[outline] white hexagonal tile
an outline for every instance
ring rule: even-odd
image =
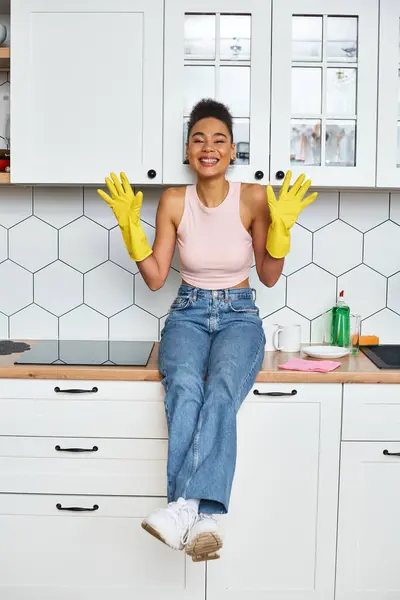
[[[352,313],[360,314],[363,319],[380,310],[386,306],[386,278],[380,275],[365,265],[361,265],[338,278],[338,290],[344,290],[346,301],[350,307]]]
[[[18,187],[7,186],[0,188],[0,225],[8,228],[18,223],[28,217],[32,214],[32,191],[30,187]]]
[[[386,222],[365,234],[364,245],[364,262],[385,276],[389,276],[400,270],[400,226],[391,222]]]
[[[80,217],[83,213],[83,189],[79,187],[35,187],[33,191],[33,208],[34,214],[56,228],[60,228]]]
[[[10,317],[10,337],[24,339],[58,339],[58,319],[47,311],[34,304],[32,304],[18,312]]]
[[[389,218],[389,192],[373,192],[342,192],[340,195],[340,209],[339,214],[341,219],[359,230],[364,232],[380,224]]]
[[[32,274],[23,268],[9,260],[0,263],[0,280],[1,284],[0,303],[0,311],[7,315],[11,315],[31,303],[33,299],[33,291]]]
[[[81,305],[59,318],[59,339],[82,340],[88,339],[89,340],[101,339],[103,340],[108,338],[108,319],[86,305]]]
[[[110,339],[118,340],[119,339],[154,341],[158,340],[159,327],[159,323],[157,318],[151,315],[137,306],[132,306],[110,318]]]
[[[325,271],[314,265],[310,265],[289,276],[287,280],[287,305],[292,308],[297,312],[309,319],[313,319],[327,310],[332,307],[335,301],[336,281],[334,277]]]
[[[55,315],[59,316],[71,310],[83,302],[83,275],[60,261],[57,261],[52,264],[37,272],[34,277],[34,297],[35,303],[48,310]]]
[[[85,217],[82,217],[59,230],[59,247],[60,259],[83,273],[108,260],[108,234],[107,230]]]
[[[57,258],[57,230],[37,218],[33,216],[12,227],[9,231],[9,254],[11,259],[31,271],[34,272],[56,260]]]
[[[155,186],[153,187],[139,187],[135,188],[135,192],[141,190],[143,194],[143,202],[141,212],[141,219],[150,225],[155,227],[155,223],[157,210],[160,198],[164,190],[164,188],[160,186]]]
[[[286,277],[282,275],[276,284],[270,289],[260,282],[255,267],[252,267],[250,274],[250,284],[256,291],[256,304],[260,311],[260,317],[263,318],[285,306],[286,294]]]
[[[329,343],[329,339],[330,335],[328,328],[327,314],[324,313],[311,321],[311,343]]]
[[[98,194],[96,190],[98,189],[102,189],[107,193],[109,193],[107,187],[100,188],[84,187],[84,214],[91,219],[106,228],[110,229],[116,226],[117,222],[113,212],[109,206]]]
[[[9,335],[8,334],[8,320],[7,316],[1,313],[0,314],[0,339],[8,339]]]
[[[400,225],[400,193],[396,192],[397,193],[393,192],[390,195],[390,219],[394,221],[398,224]]]
[[[85,274],[85,286],[84,295],[85,303],[107,316],[111,316],[116,313],[133,304],[133,277],[130,273],[109,261]]]
[[[400,273],[397,273],[388,279],[388,288],[387,307],[400,314]]]
[[[337,220],[316,232],[314,236],[313,261],[334,275],[340,275],[345,272],[356,266],[362,262],[362,250],[363,238],[361,233],[341,221]]]
[[[1,226],[0,227],[0,262],[4,261],[7,257],[7,230]]]
[[[370,317],[362,321],[361,330],[362,335],[378,335],[381,344],[388,344],[399,343],[400,335],[400,316],[389,309],[386,308]]]
[[[138,272],[136,262],[132,260],[126,248],[120,228],[117,226],[110,231],[110,259],[117,264],[134,274]],[[147,238],[149,245],[152,246],[154,242],[155,234],[155,228],[142,221],[142,226]]]
[[[308,343],[310,340],[310,324],[309,320],[288,308],[289,307],[285,307],[267,317],[263,319],[263,324],[264,328],[268,325],[277,323],[280,325],[301,324],[301,339],[302,343]]]
[[[338,218],[338,209],[339,197],[338,192],[319,192],[317,199],[310,206],[303,210],[298,219],[298,223],[311,231],[315,231]]]
[[[144,308],[153,315],[157,317],[161,317],[167,313],[172,302],[176,296],[179,287],[181,283],[181,277],[177,272],[171,269],[164,285],[160,290],[153,292],[147,286],[139,272],[135,277],[135,304]]]
[[[312,234],[301,226],[296,224],[295,224],[291,230],[291,249],[289,253],[285,258],[283,272],[285,275],[289,275],[312,262]]]

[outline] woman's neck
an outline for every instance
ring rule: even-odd
[[[197,182],[196,188],[199,199],[207,208],[214,208],[221,204],[225,199],[229,191],[229,182],[224,178],[221,179],[199,180]]]

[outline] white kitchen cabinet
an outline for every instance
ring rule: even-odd
[[[7,493],[49,494],[53,493],[66,494],[133,496],[165,496],[167,487],[166,475],[167,461],[167,440],[153,439],[134,439],[76,438],[4,436],[0,436],[0,492]]]
[[[400,596],[399,542],[400,536],[400,455],[389,456],[385,451],[395,454],[400,452],[400,442],[344,442],[342,446],[337,569],[336,600],[397,600]]]
[[[265,384],[255,384],[254,389],[262,393],[283,392],[283,396],[255,395],[251,393],[240,410],[238,418],[238,461],[229,514],[224,518],[226,537],[221,560],[209,562],[207,573],[207,600],[333,600],[335,567],[338,486],[342,385],[338,384]]]
[[[233,113],[234,125],[234,140],[237,145],[237,159],[228,172],[229,179],[251,182],[269,183],[269,123],[270,101],[270,48],[271,4],[269,0],[165,0],[164,114],[163,182],[167,184],[188,183],[193,181],[193,176],[185,160],[186,126],[191,109],[196,102],[205,97],[211,97],[226,103]]]
[[[162,179],[162,118],[163,0],[11,0],[11,99],[11,183],[102,184],[110,171],[125,170],[132,183],[160,183]]]
[[[343,419],[342,440],[347,441],[378,441],[385,440],[400,441],[400,392],[398,384],[386,384],[382,385],[370,384],[353,384],[344,386],[343,401]]]
[[[319,0],[273,0],[272,50],[271,149],[271,184],[279,185],[289,167],[296,177],[304,171],[317,186],[375,186],[377,87],[378,24],[378,0],[329,0],[323,3]],[[388,5],[396,4],[388,0]]]
[[[118,600],[205,600],[205,565],[194,563],[183,553],[173,551],[144,532],[140,526],[142,518],[155,509],[166,504],[166,499],[99,496],[69,495],[0,494],[0,527],[1,535],[0,558],[0,597],[4,600]],[[70,507],[84,509],[86,511],[70,511]]]
[[[400,187],[400,181],[400,3],[392,0],[380,0],[380,26],[379,49],[379,75],[378,98],[378,134],[377,157],[377,185],[385,187]]]
[[[0,470],[4,475],[0,489],[0,528],[2,539],[0,554],[0,597],[5,600],[86,600],[130,599],[137,596],[144,600],[205,600],[274,600],[278,594],[281,600],[333,600],[342,385],[336,384],[256,384],[239,412],[238,462],[229,515],[222,518],[228,534],[219,561],[208,562],[207,577],[204,564],[193,563],[185,554],[173,551],[142,531],[139,521],[150,512],[165,503],[164,495],[166,452],[165,419],[161,417],[162,397],[160,384],[152,382],[52,381],[5,380],[0,391]],[[90,390],[77,395],[54,391],[57,387]],[[76,447],[86,450],[77,454],[65,449]],[[73,507],[87,510],[62,510]]]

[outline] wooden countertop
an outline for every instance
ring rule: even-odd
[[[400,383],[400,369],[394,370],[379,369],[361,351],[355,356],[349,356],[338,360],[343,364],[337,370],[327,373],[289,371],[279,370],[276,365],[284,363],[290,358],[296,356],[302,357],[302,354],[287,354],[280,352],[267,352],[262,367],[257,377],[257,382],[338,383]],[[46,365],[31,366],[27,365],[15,365],[14,361],[18,360],[19,353],[4,356],[0,356],[0,378],[46,379],[97,380],[160,381],[161,377],[157,367],[158,349],[158,344],[154,346],[148,365],[144,367],[114,367]]]

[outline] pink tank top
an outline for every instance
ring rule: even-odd
[[[177,237],[181,268],[181,278],[194,287],[213,290],[233,287],[248,278],[252,262],[253,251],[251,235],[245,230],[240,217],[240,182],[230,182],[229,191],[224,201],[218,206],[214,208],[208,208],[201,203],[196,190],[196,185],[186,186],[184,212],[177,230]]]

